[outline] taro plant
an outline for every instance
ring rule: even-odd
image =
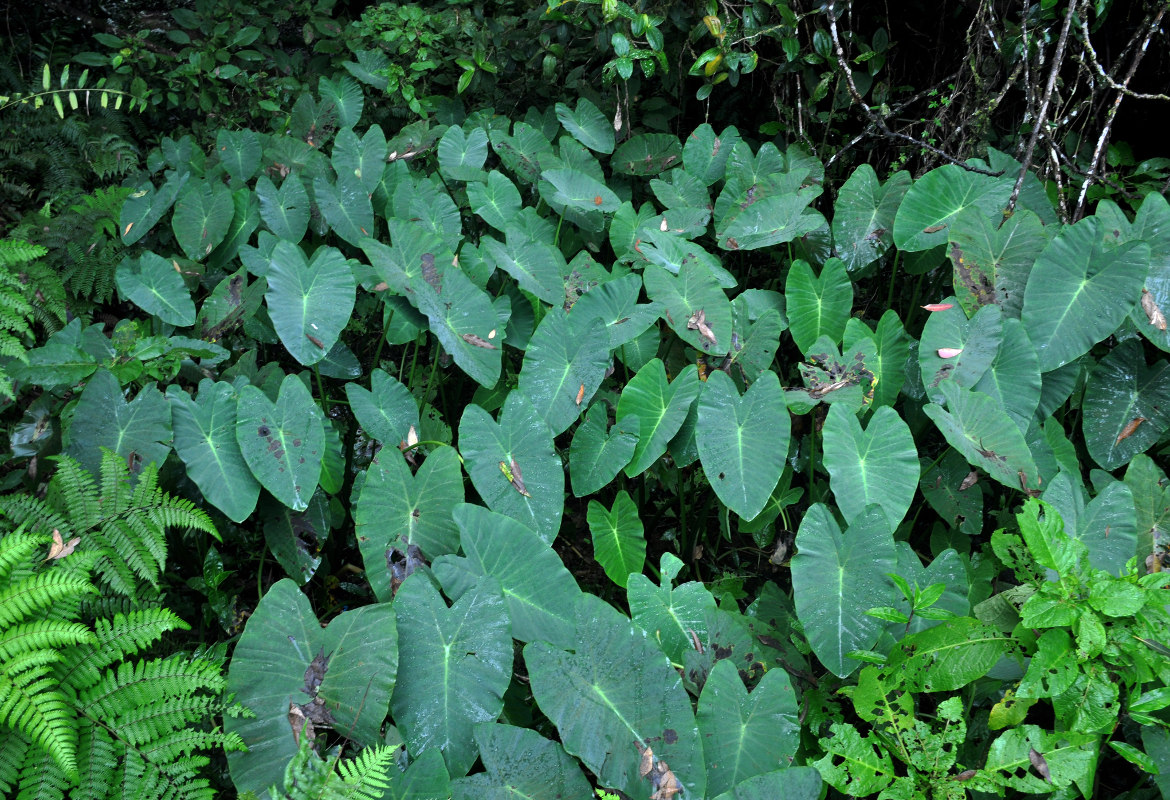
[[[1164,555],[1170,500],[1157,464],[1168,432],[1170,206],[1151,193],[1132,220],[1110,202],[1076,224],[1061,225],[1041,184],[1025,172],[1015,212],[1005,214],[1021,165],[993,149],[975,171],[951,164],[916,178],[859,167],[827,202],[822,164],[799,148],[752,143],[733,128],[615,138],[612,114],[585,99],[512,119],[482,111],[445,126],[394,131],[366,123],[360,85],[341,75],[299,100],[284,133],[222,129],[206,153],[189,137],[163,140],[122,206],[117,230],[127,250],[114,279],[132,319],[70,324],[7,369],[19,388],[38,385],[60,413],[61,448],[84,464],[105,446],[136,472],[161,463],[240,540],[262,548],[255,605],[230,660],[228,687],[253,716],[224,722],[249,749],[227,754],[236,789],[267,797],[272,787],[365,782],[388,744],[404,748],[383,779],[395,796],[479,797],[507,786],[548,786],[575,798],[596,787],[634,798],[819,797],[826,783],[848,796],[962,796],[966,790],[1090,793],[1105,764],[1136,787],[1163,756],[1164,618],[1154,598]],[[1080,720],[1068,692],[1100,693],[1109,681],[1119,724]],[[1027,553],[1003,532],[1016,506],[1038,495],[1019,522]],[[1057,686],[1022,660],[1068,664]],[[1042,719],[1021,712],[1044,703],[1055,716]]]

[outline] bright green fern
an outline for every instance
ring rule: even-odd
[[[18,240],[0,239],[0,358],[14,358],[22,362],[28,361],[25,352],[33,337],[32,326],[35,314],[32,294],[29,290],[30,281],[27,274],[22,274],[21,269],[48,253],[46,248]],[[12,383],[0,361],[0,396],[15,399]]]
[[[65,540],[79,537],[78,551],[95,555],[94,569],[102,584],[114,592],[135,600],[140,599],[143,584],[156,589],[165,563],[167,551],[166,534],[168,529],[195,529],[219,536],[209,517],[188,500],[172,497],[158,487],[157,464],[146,465],[133,484],[127,463],[113,451],[103,450],[100,485],[78,462],[66,456],[59,457],[59,465],[44,500],[26,495],[0,496],[0,511],[17,525],[24,524],[35,530],[58,530]]]
[[[380,800],[389,788],[388,772],[394,765],[396,748],[387,746],[375,746],[364,749],[353,759],[343,761],[337,753],[326,759],[317,754],[309,736],[301,735],[298,751],[286,768],[283,791],[274,786],[268,793],[273,797],[289,798],[287,800]]]

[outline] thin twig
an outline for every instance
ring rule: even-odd
[[[1033,123],[1033,128],[1021,166],[1020,171],[1006,207],[1004,220],[1014,209],[1034,155],[1036,145],[1043,131],[1052,95],[1061,66],[1073,15],[1080,4],[1080,0],[1072,0],[1067,11],[1050,68],[1044,95],[1036,118]]]
[[[882,132],[886,137],[905,141],[927,150],[943,160],[969,171],[995,177],[1002,175],[1002,171],[994,172],[970,165],[932,145],[915,137],[891,130],[880,116],[872,110],[862,97],[855,84],[839,38],[835,8],[835,2],[828,2],[825,7],[830,23],[830,31],[838,62],[854,105],[860,107],[873,126]]]
[[[1111,88],[1120,92],[1125,95],[1135,99],[1170,101],[1170,95],[1159,93],[1155,94],[1134,92],[1125,85],[1117,83],[1111,75],[1106,73],[1098,60],[1096,52],[1091,43],[1087,17],[1082,14],[1081,23],[1084,49],[1092,66],[1103,81]]]

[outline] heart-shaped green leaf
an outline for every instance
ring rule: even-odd
[[[323,490],[318,489],[310,500],[308,508],[302,512],[294,512],[290,508],[273,503],[265,514],[264,527],[265,540],[269,550],[287,574],[302,586],[312,578],[322,561],[322,549],[327,546],[328,535],[331,529],[328,497]]]
[[[487,223],[501,232],[505,231],[513,218],[519,212],[521,205],[521,197],[514,184],[506,177],[495,169],[488,174],[486,183],[473,182],[467,185],[468,201],[473,212],[479,216]]]
[[[533,730],[495,723],[481,723],[475,727],[475,739],[485,771],[451,782],[451,800],[488,800],[510,798],[586,798],[594,794],[577,761],[567,754],[560,744],[548,740]]]
[[[716,796],[715,800],[773,800],[781,797],[787,800],[819,800],[823,793],[823,781],[815,766],[799,766],[771,771],[748,779],[736,785],[732,790]]]
[[[639,423],[636,417],[630,416],[622,419],[607,433],[608,413],[605,403],[594,403],[574,433],[570,448],[569,469],[574,496],[582,497],[592,494],[607,485],[632,459],[638,440]]]
[[[965,208],[973,207],[981,214],[990,218],[999,215],[1006,205],[1014,182],[1009,178],[1000,179],[968,171],[957,165],[949,164],[930,171],[916,181],[906,194],[895,218],[893,229],[895,245],[903,251],[919,251],[928,250],[946,242],[949,228]]]
[[[291,721],[290,705],[308,709],[315,699],[323,701],[332,725],[360,744],[371,745],[380,742],[379,732],[394,686],[399,662],[394,607],[381,603],[341,613],[323,630],[308,601],[292,580],[284,579],[271,587],[254,610],[234,651],[228,674],[228,689],[255,717],[225,716],[225,730],[241,735],[250,750],[227,753],[233,783],[241,791],[251,791],[267,799],[269,788],[282,783],[286,765],[298,749],[294,735],[301,735],[300,725]]]
[[[488,134],[482,127],[476,127],[467,132],[458,126],[452,125],[445,131],[438,144],[437,151],[440,173],[448,179],[462,181],[478,181],[484,178],[483,166],[488,152]]]
[[[832,257],[825,264],[819,277],[814,275],[809,263],[797,259],[790,268],[785,287],[786,308],[790,333],[802,353],[807,353],[820,336],[827,336],[836,344],[840,342],[853,305],[853,287],[843,261]]]
[[[872,387],[872,407],[893,406],[906,380],[906,366],[910,348],[909,338],[897,314],[893,309],[889,309],[882,316],[877,325],[876,331],[871,331],[866,323],[853,317],[848,320],[842,342],[843,349],[847,351],[854,349],[866,339],[871,339],[875,347],[873,355],[866,358],[865,365],[874,373],[875,381]]]
[[[911,183],[911,175],[905,171],[896,172],[882,185],[870,164],[860,164],[840,188],[834,210],[832,230],[835,247],[850,273],[856,272],[881,257],[893,247],[892,229],[896,212]]]
[[[555,437],[567,429],[579,416],[600,385],[611,363],[609,344],[610,336],[603,321],[598,317],[582,316],[575,312],[571,316],[562,309],[553,309],[547,313],[529,340],[517,385],[531,401],[536,413],[546,422]]]
[[[931,403],[923,408],[924,413],[933,420],[950,445],[960,451],[971,465],[983,468],[989,475],[1010,488],[1025,489],[1038,487],[1038,475],[1035,463],[1023,435],[1000,406],[991,398],[984,394],[959,387],[952,381],[944,381],[941,385],[947,408]]]
[[[64,451],[94,475],[99,475],[103,448],[111,449],[125,460],[132,474],[138,475],[146,464],[154,463],[161,466],[169,454],[172,435],[171,411],[164,397],[152,383],[141,390],[132,401],[127,402],[118,380],[108,370],[100,369],[88,380],[63,437]]]
[[[410,546],[417,546],[428,560],[458,550],[459,537],[451,512],[455,505],[464,501],[464,488],[458,455],[452,447],[440,447],[430,453],[414,475],[396,446],[382,448],[377,460],[369,469],[354,507],[355,531],[368,578],[376,596],[385,603],[393,598],[390,548],[408,555]]]
[[[762,373],[741,398],[729,375],[716,370],[710,375],[698,400],[696,436],[699,456],[705,475],[721,501],[745,520],[751,520],[762,510],[784,471],[790,436],[790,419],[777,376],[769,371]]]
[[[590,500],[587,511],[587,519],[593,543],[595,557],[612,582],[626,589],[630,573],[642,573],[646,552],[646,543],[643,526],[639,517],[636,504],[625,490],[620,490],[614,500],[612,510],[608,510],[598,501]]]
[[[1036,354],[1020,320],[1007,318],[1002,323],[1002,341],[988,369],[972,388],[989,396],[998,401],[1022,432],[1027,432],[1040,401],[1042,382]]]
[[[852,650],[871,650],[883,628],[882,622],[864,613],[872,608],[892,605],[898,594],[887,574],[895,570],[896,555],[893,537],[884,512],[877,506],[871,506],[852,523],[844,535],[827,506],[817,503],[806,512],[796,537],[797,554],[792,558],[791,567],[796,610],[813,651],[824,666],[842,679],[854,672],[862,663],[847,657]]]
[[[658,133],[644,133],[635,135],[619,146],[610,159],[611,168],[617,173],[642,176],[659,174],[672,165],[677,163],[682,153],[678,138],[672,134]]]
[[[459,449],[464,458],[467,471],[477,492],[490,508],[515,519],[538,533],[544,541],[551,543],[559,531],[564,504],[564,468],[554,449],[551,431],[521,391],[513,390],[509,394],[497,423],[478,405],[468,405],[459,423]]]
[[[327,246],[319,247],[308,262],[299,246],[282,240],[274,247],[267,277],[268,289],[265,298],[273,326],[285,347],[301,364],[313,365],[325,358],[349,320],[355,302],[356,292],[353,273],[346,259],[337,249]]]
[[[325,447],[323,416],[303,382],[296,375],[287,375],[281,384],[276,404],[254,385],[241,388],[237,409],[236,438],[245,461],[260,484],[285,505],[297,511],[304,511],[318,484]]]
[[[887,406],[877,409],[864,430],[856,415],[840,404],[833,404],[830,409],[823,427],[824,445],[824,464],[831,477],[830,483],[835,500],[847,523],[851,524],[864,514],[870,504],[881,506],[891,530],[895,529],[905,516],[915,495],[919,478],[918,455],[910,429],[894,409]]]
[[[575,640],[575,600],[581,593],[572,575],[545,541],[530,529],[510,518],[478,506],[460,504],[455,507],[453,517],[459,529],[459,542],[465,557],[444,556],[436,560],[433,567],[447,594],[457,599],[483,576],[491,576],[498,580],[511,617],[513,637],[521,641],[545,641],[559,647],[573,648]]]
[[[358,177],[352,174],[341,173],[334,184],[320,176],[314,179],[313,191],[319,210],[335,234],[356,247],[367,237],[374,235],[374,218],[370,195]]]
[[[658,648],[620,613],[599,598],[585,594],[577,602],[578,640],[573,652],[556,649],[542,642],[529,643],[523,650],[536,703],[556,727],[566,750],[580,759],[597,777],[601,785],[635,797],[646,797],[651,784],[639,774],[640,747],[652,746],[653,756],[667,763],[689,796],[704,797],[706,779],[699,734],[689,700],[678,673]]]
[[[1001,309],[994,304],[980,308],[970,321],[958,306],[931,314],[926,323],[918,350],[918,358],[923,384],[931,401],[941,403],[943,396],[940,386],[945,380],[966,388],[972,388],[989,368],[1001,348],[1003,340],[1003,323]],[[953,303],[953,297],[943,301]]]
[[[735,126],[728,126],[721,134],[716,135],[711,125],[706,122],[694,130],[687,138],[683,148],[683,164],[687,172],[702,181],[706,187],[725,177],[727,161],[736,144],[742,140]]]
[[[641,334],[661,316],[662,310],[658,303],[637,304],[643,283],[637,275],[631,274],[602,284],[591,289],[579,298],[572,308],[573,316],[598,317],[605,323],[609,338],[609,350],[616,349],[628,343]]]
[[[1139,341],[1129,340],[1115,347],[1090,373],[1086,384],[1083,408],[1082,426],[1088,451],[1095,461],[1105,469],[1114,470],[1156,443],[1170,426],[1170,362],[1162,358],[1151,366],[1147,366]]]
[[[696,719],[704,744],[704,757],[707,763],[708,793],[714,795],[730,789],[747,779],[770,771],[779,763],[786,763],[794,757],[799,743],[800,722],[796,697],[786,672],[777,669],[769,670],[749,694],[732,660],[718,660],[708,675],[700,697]]]
[[[473,734],[477,723],[495,721],[503,707],[503,695],[510,681],[514,656],[508,612],[497,581],[489,577],[482,578],[449,608],[427,575],[421,572],[408,577],[401,586],[392,607],[397,616],[399,666],[390,708],[409,751],[417,756],[431,748],[441,749],[450,775],[465,776],[478,756]]]
[[[1006,220],[996,220],[970,206],[958,215],[949,231],[948,253],[953,269],[953,283],[958,301],[968,316],[973,316],[981,306],[993,303],[1000,306],[1005,317],[1018,319],[1022,308],[1028,276],[1034,263],[1047,243],[1048,234],[1037,216],[1030,211],[1020,209]]]
[[[1149,269],[1150,249],[1146,243],[1132,242],[1116,246],[1107,242],[1096,218],[1090,217],[1063,229],[1046,247],[1031,270],[1025,292],[1022,319],[1030,339],[1037,350],[1041,372],[1048,372],[1076,359],[1113,332],[1138,301]]]
[[[186,466],[187,474],[196,484],[205,498],[236,523],[242,522],[255,510],[260,488],[243,457],[236,438],[237,406],[238,393],[231,384],[204,379],[200,382],[198,395],[194,400],[173,383],[166,391],[171,405],[175,449]]]
[[[649,265],[642,275],[648,296],[663,307],[663,315],[676,334],[688,344],[704,353],[725,353],[730,347],[732,321],[731,304],[711,271],[699,262],[688,261],[681,266],[677,277],[661,267]]]
[[[176,239],[186,256],[193,261],[199,261],[206,257],[224,238],[234,214],[234,207],[231,190],[221,182],[209,180],[195,180],[187,183],[176,200],[172,226]]]
[[[138,259],[124,258],[117,268],[115,278],[120,294],[148,313],[156,316],[164,322],[181,327],[193,325],[195,321],[195,307],[189,291],[175,265],[150,251],[146,251]]]
[[[617,404],[617,418],[622,421],[631,416],[638,420],[638,440],[631,462],[625,466],[626,476],[633,477],[642,473],[664,454],[670,441],[679,430],[701,388],[696,368],[690,364],[668,385],[664,364],[656,357],[642,367],[626,385]]]
[[[365,432],[385,444],[395,446],[406,440],[412,427],[417,435],[420,426],[418,406],[409,389],[392,376],[380,369],[374,369],[371,374],[371,389],[367,390],[354,382],[347,382],[345,386],[346,394],[355,417]]]
[[[1137,555],[1137,519],[1133,493],[1126,483],[1109,479],[1095,498],[1087,503],[1082,490],[1067,473],[1061,472],[1045,488],[1043,499],[1058,511],[1066,534],[1087,546],[1092,567],[1118,575],[1124,571],[1127,561]]]
[[[143,238],[172,206],[192,174],[188,171],[170,173],[162,187],[156,191],[152,182],[148,180],[138,185],[123,203],[119,217],[119,230],[123,244],[131,245]]]
[[[338,176],[345,175],[352,176],[358,180],[368,193],[373,193],[382,179],[386,162],[387,143],[380,125],[372,124],[360,139],[350,128],[343,129],[338,132],[331,155],[332,164]]]
[[[621,203],[620,199],[605,183],[579,170],[566,168],[545,170],[541,175],[541,181],[538,185],[541,195],[549,205],[558,210],[565,208],[584,213],[600,212],[611,213],[617,210]]]
[[[565,264],[563,254],[549,243],[530,240],[516,229],[509,229],[506,246],[488,236],[480,242],[494,261],[496,266],[515,278],[520,287],[548,303],[559,306],[564,300],[564,282],[561,276]]]
[[[592,150],[604,154],[612,154],[615,144],[615,138],[613,126],[610,122],[592,102],[583,97],[578,99],[575,111],[563,103],[557,103],[555,109],[557,118],[569,133],[582,144]]]
[[[627,585],[627,599],[634,622],[651,637],[674,663],[683,663],[686,651],[694,649],[692,634],[701,641],[707,638],[709,617],[715,609],[715,600],[709,590],[699,581],[690,581],[672,589],[672,581],[682,567],[682,562],[670,552],[663,554],[660,563],[660,585],[656,586],[642,573],[629,573]]]
[[[267,227],[280,239],[294,244],[301,241],[305,234],[310,216],[310,203],[304,184],[297,173],[293,172],[284,178],[279,191],[268,176],[263,174],[257,179],[256,192],[260,202],[260,214]]]
[[[255,131],[246,128],[238,131],[222,129],[217,133],[216,142],[217,154],[225,169],[232,178],[236,185],[247,182],[253,176],[260,165],[262,154],[260,138]]]

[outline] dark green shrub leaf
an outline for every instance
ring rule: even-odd
[[[941,692],[956,691],[986,674],[1004,654],[1009,640],[996,630],[972,618],[961,618],[945,621],[927,630],[908,636],[902,640],[890,655],[887,667],[898,672],[899,677],[913,692]]]
[[[122,205],[119,220],[119,232],[123,243],[127,245],[133,244],[143,238],[171,207],[191,176],[189,171],[171,173],[161,188],[157,191],[150,180],[140,183]]]
[[[267,546],[289,577],[304,585],[313,577],[322,560],[321,551],[327,541],[330,527],[329,501],[324,491],[318,489],[310,500],[308,508],[302,512],[295,512],[283,505],[270,512],[264,522],[264,532]]]
[[[885,255],[893,246],[892,231],[896,212],[911,183],[910,173],[903,171],[896,172],[882,185],[871,165],[863,164],[858,166],[841,187],[834,208],[832,227],[834,244],[848,271],[853,274]]]
[[[108,448],[124,459],[131,473],[137,475],[148,463],[162,464],[169,454],[172,435],[170,408],[160,391],[152,384],[140,390],[134,400],[127,402],[117,379],[108,370],[100,369],[91,377],[82,393],[63,437],[64,452],[74,458],[95,476],[100,472],[101,448]]]
[[[570,449],[569,468],[574,496],[585,497],[605,487],[632,459],[638,440],[639,421],[637,417],[629,416],[620,420],[607,433],[608,413],[605,403],[595,403],[590,408],[574,433]]]

